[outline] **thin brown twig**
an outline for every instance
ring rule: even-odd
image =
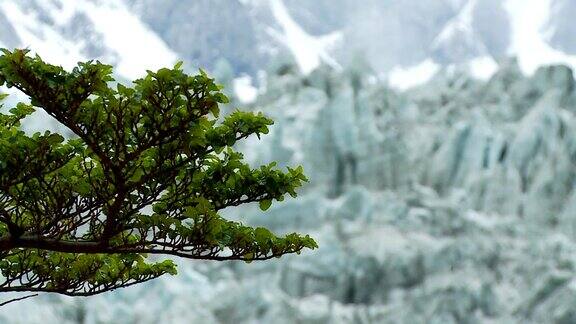
[[[39,295],[37,294],[33,294],[22,297],[16,298],[15,298],[5,301],[1,303],[0,302],[0,307],[4,306],[10,303],[17,301],[19,301],[33,297],[35,297]]]

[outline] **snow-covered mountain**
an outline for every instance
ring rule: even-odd
[[[266,67],[279,52],[291,52],[304,71],[309,72],[322,61],[334,66],[346,64],[359,54],[363,55],[377,72],[385,75],[395,69],[409,69],[428,61],[441,66],[478,61],[494,65],[504,57],[517,55],[523,72],[532,73],[540,64],[559,63],[575,64],[576,45],[571,18],[576,8],[571,0],[442,0],[426,2],[416,0],[398,1],[366,0],[361,5],[352,0],[310,1],[282,0],[205,0],[183,1],[126,0],[120,1],[103,0],[83,1],[61,0],[48,1],[32,0],[3,0],[0,4],[0,45],[8,47],[30,47],[52,61],[69,66],[78,60],[97,58],[117,65],[119,74],[132,79],[146,69],[170,64],[180,57],[193,67],[214,68],[217,61],[226,59],[237,75],[244,73],[254,76]]]

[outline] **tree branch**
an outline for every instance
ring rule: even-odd
[[[15,298],[5,301],[1,303],[0,302],[0,307],[8,304],[14,302],[19,301],[33,297],[35,297],[39,295],[37,294],[32,294],[23,297]]]

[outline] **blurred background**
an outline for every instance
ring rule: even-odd
[[[320,245],[320,249],[267,262],[205,262],[178,260],[179,275],[89,298],[45,295],[0,307],[0,323],[510,323],[576,323],[576,100],[572,67],[576,65],[576,1],[572,0],[188,0],[93,0],[0,0],[0,48],[28,48],[49,62],[71,68],[79,61],[97,59],[115,66],[117,81],[125,83],[182,59],[190,74],[202,67],[224,85],[233,102],[223,109],[261,110],[276,121],[269,134],[259,140],[253,137],[238,147],[253,165],[277,160],[281,166],[302,164],[310,180],[297,198],[275,204],[264,214],[255,205],[226,211],[226,216],[249,224],[266,226],[278,233],[296,231],[313,235]],[[40,111],[27,120],[25,129],[60,128]],[[25,97],[7,89],[0,90],[11,93],[6,108]]]

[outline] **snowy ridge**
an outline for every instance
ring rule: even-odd
[[[576,56],[570,55],[551,47],[548,42],[549,36],[556,28],[551,10],[553,0],[505,0],[503,4],[511,26],[510,43],[506,54],[518,57],[520,67],[525,74],[531,75],[539,66],[553,64],[565,64],[576,68]],[[461,8],[456,16],[447,22],[446,26],[441,31],[431,45],[431,51],[442,49],[448,52],[455,51],[462,51],[462,55],[474,56],[467,59],[464,65],[468,64],[472,74],[484,79],[496,70],[494,59],[490,57],[488,48],[474,27],[474,12],[476,8],[484,0],[469,0],[462,5],[455,3],[454,8]]]
[[[552,0],[507,0],[504,5],[511,27],[510,44],[507,51],[508,55],[517,57],[521,71],[527,75],[533,74],[539,66],[554,64],[563,64],[576,68],[576,56],[567,54],[548,45],[548,36],[554,32],[555,27],[551,13]],[[481,80],[486,80],[492,76],[498,68],[498,64],[494,58],[490,56],[489,52],[482,40],[478,36],[473,26],[473,16],[475,8],[483,0],[469,0],[462,5],[455,3],[454,8],[461,8],[456,16],[449,21],[432,43],[432,50],[441,50],[447,53],[455,52],[470,56],[465,61],[458,64],[464,69],[469,71],[472,76]],[[407,89],[424,83],[430,79],[440,66],[451,67],[453,63],[443,64],[431,59],[427,59],[416,65],[409,67],[397,67],[391,70],[389,74],[390,84],[398,89]]]
[[[549,64],[566,64],[572,67],[576,67],[576,56],[568,55],[560,51],[553,49],[546,41],[546,34],[544,28],[545,24],[554,18],[550,16],[551,0],[506,0],[505,5],[511,19],[513,37],[509,53],[518,57],[519,64],[525,74],[532,74],[539,66]]]
[[[173,64],[179,57],[153,30],[165,30],[171,26],[148,26],[143,23],[139,12],[126,1],[101,0],[97,1],[79,1],[63,0],[47,1],[31,0],[27,2],[5,0],[0,2],[0,11],[6,16],[7,23],[15,29],[22,47],[28,46],[49,61],[71,68],[77,61],[96,58],[115,65],[119,74],[129,79],[140,77],[145,69],[153,69]],[[478,29],[478,19],[483,20],[481,26],[490,26],[489,15],[477,15],[479,7],[490,8],[495,0],[443,0],[447,5],[443,7],[430,6],[430,12],[418,12],[424,18],[429,14],[437,19],[455,14],[442,25],[435,26],[431,39],[425,42],[416,35],[406,39],[398,37],[401,42],[429,44],[422,48],[422,56],[407,66],[392,68],[392,78],[398,78],[399,70],[412,69],[430,59],[443,67],[454,63],[468,65],[471,72],[483,79],[490,75],[500,57],[490,58],[493,53],[489,37],[494,35]],[[354,39],[346,29],[355,29],[355,25],[337,27],[321,36],[313,36],[299,23],[297,15],[292,16],[295,4],[279,0],[246,0],[241,3],[257,13],[247,19],[256,19],[254,32],[270,36],[259,38],[258,48],[274,49],[269,53],[287,49],[295,58],[302,72],[306,74],[322,63],[329,65],[338,70],[346,52],[343,48],[353,48]],[[548,43],[549,36],[557,29],[554,16],[559,14],[551,10],[552,0],[507,0],[503,2],[502,19],[510,21],[511,29],[507,54],[518,56],[521,68],[527,74],[533,73],[537,67],[543,64],[560,63],[576,66],[576,58],[553,48]],[[390,15],[402,15],[412,6],[407,5],[385,6],[374,5],[374,10],[403,10]],[[151,4],[148,11],[154,12],[154,6],[168,7],[158,12],[169,13],[170,4]],[[399,20],[398,31],[384,30],[380,32],[401,34],[404,21],[412,20]],[[373,40],[374,46],[378,45],[379,35],[363,35]],[[352,17],[351,24],[357,23],[360,18],[375,19],[370,16]],[[308,11],[309,15],[321,15],[321,11]],[[157,21],[169,23],[169,19],[158,17]],[[337,6],[345,4],[347,0],[332,3]],[[384,48],[380,51],[384,57],[389,54]],[[401,53],[389,56],[392,62],[399,60],[391,58]],[[188,61],[194,61],[193,57],[183,57]],[[388,68],[378,73],[390,73]],[[256,66],[264,67],[260,60]],[[211,14],[202,12],[192,11],[198,14]],[[399,45],[391,44],[392,48]]]
[[[308,34],[290,15],[282,0],[270,0],[270,5],[273,14],[276,20],[282,28],[282,33],[278,32],[273,29],[269,28],[269,34],[289,48],[298,63],[301,70],[304,74],[307,74],[317,67],[323,62],[331,66],[336,69],[340,69],[340,65],[329,54],[329,49],[341,40],[341,34],[336,32],[320,37],[314,37]]]
[[[459,34],[463,34],[465,38],[464,39],[469,42],[474,42],[474,31],[472,27],[472,16],[475,5],[476,7],[477,0],[469,0],[463,7],[457,15],[449,21],[433,42],[431,46],[433,50],[443,45],[443,43],[448,42]]]

